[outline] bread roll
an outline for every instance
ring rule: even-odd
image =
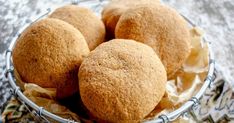
[[[55,10],[49,17],[54,18],[56,18],[67,22],[72,25],[81,32],[84,36],[87,42],[90,49],[91,50],[95,49],[95,48],[105,40],[105,27],[103,23],[95,14],[95,13],[90,10],[86,8],[80,7],[76,5],[66,5]]]
[[[79,82],[80,92],[81,98],[84,104],[91,113],[98,118],[105,121],[110,122],[138,122],[151,112],[159,102],[163,96],[165,92],[165,87],[167,78],[165,68],[156,54],[153,49],[146,45],[132,40],[115,39],[108,42],[104,43],[100,45],[93,51],[90,54],[82,63],[79,72]]]
[[[160,4],[160,0],[113,0],[106,6],[105,6],[102,12],[102,19],[106,27],[107,37],[107,39],[111,39],[115,38],[115,28],[118,21],[120,17],[124,12],[130,8],[134,7],[138,5],[145,4]]]
[[[86,42],[82,34],[76,29],[71,25],[63,21],[56,19],[51,19],[47,18],[39,21],[35,23],[26,29],[21,35],[17,41],[15,46],[13,50],[13,60],[14,66],[21,78],[24,82],[33,83],[45,88],[57,88],[57,97],[62,98],[70,96],[78,91],[78,79],[77,75],[78,73],[78,69],[84,57],[88,55],[90,51]]]
[[[167,6],[158,4],[152,5],[146,4],[144,5],[140,5],[125,12],[120,18],[117,24],[115,31],[116,38],[127,39],[131,39],[147,44],[153,48],[160,58],[166,69],[168,77],[169,78],[181,67],[190,53],[191,46],[190,45],[190,38],[189,29],[187,24],[183,17],[179,15],[179,13],[175,10]]]

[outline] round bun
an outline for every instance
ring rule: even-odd
[[[84,57],[88,55],[90,51],[86,42],[84,38],[80,32],[71,25],[63,21],[56,19],[48,19],[50,18],[38,21],[26,29],[21,35],[15,45],[13,52],[13,60],[14,66],[23,81],[30,83],[34,83],[42,87],[49,88],[57,88],[57,97],[62,98],[70,96],[78,91],[78,80],[77,76],[79,67]]]
[[[104,43],[100,45],[93,51],[90,54],[82,63],[80,67],[79,74],[79,87],[81,98],[84,104],[91,113],[98,118],[105,121],[110,122],[129,122],[138,121],[142,119],[154,109],[164,95],[165,91],[166,80],[167,80],[165,68],[156,54],[153,49],[146,45],[132,40],[119,39],[115,39],[108,42]]]
[[[106,6],[105,6],[102,12],[102,19],[106,27],[107,37],[107,39],[111,39],[115,38],[115,28],[118,21],[120,17],[124,12],[130,8],[134,7],[141,4],[149,4],[160,3],[160,0],[113,0]]]
[[[189,29],[187,24],[183,17],[182,17],[173,9],[164,5],[157,4],[151,5],[140,5],[125,12],[120,18],[117,24],[115,32],[116,38],[131,39],[142,42],[152,47],[158,55],[162,61],[166,69],[168,77],[169,78],[180,68],[190,53],[190,38]]]
[[[95,49],[95,48],[105,40],[105,27],[101,19],[96,16],[95,13],[90,10],[86,8],[80,7],[76,5],[67,5],[65,6],[64,6],[55,10],[49,17],[54,18],[56,18],[64,21],[67,22],[72,25],[81,32],[84,36],[87,42],[90,49],[91,50]]]

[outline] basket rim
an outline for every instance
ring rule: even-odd
[[[42,117],[45,120],[49,122],[44,116],[46,116],[59,122],[75,123],[79,122],[68,119],[63,118],[52,113],[37,105],[26,97],[22,92],[20,89],[20,87],[16,85],[16,80],[15,82],[14,75],[13,70],[14,70],[11,57],[12,55],[12,51],[17,40],[22,32],[29,26],[40,19],[47,15],[51,12],[51,9],[47,9],[46,13],[41,15],[33,21],[28,23],[21,28],[17,33],[18,34],[14,35],[8,48],[6,51],[5,58],[6,69],[5,72],[6,77],[11,85],[13,94],[24,104],[25,104],[35,110],[38,116]],[[197,93],[195,96],[191,97],[191,99],[186,102],[180,107],[173,111],[167,114],[160,115],[160,116],[154,119],[147,120],[143,120],[143,122],[150,123],[157,123],[174,121],[175,120],[181,115],[189,109],[198,104],[202,96],[213,80],[214,79],[215,63],[213,52],[211,48],[211,43],[207,41],[208,40],[204,37],[203,36],[203,41],[208,45],[209,55],[209,63],[208,72],[203,84],[201,88]],[[197,25],[192,22],[191,19],[188,18],[182,14],[179,14],[193,27],[197,27]]]

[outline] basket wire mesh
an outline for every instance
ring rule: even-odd
[[[77,123],[80,121],[74,121],[69,119],[65,119],[61,117],[51,113],[44,109],[44,108],[37,105],[26,97],[22,92],[19,86],[16,85],[16,81],[13,74],[14,68],[11,60],[12,50],[13,49],[16,42],[16,41],[22,32],[29,26],[35,22],[43,18],[47,15],[52,11],[51,9],[47,9],[47,11],[34,20],[32,21],[28,21],[28,23],[18,31],[17,35],[12,38],[10,45],[6,51],[5,58],[6,56],[6,62],[5,60],[6,65],[5,76],[8,80],[12,88],[11,90],[12,94],[16,96],[18,100],[22,102],[25,106],[30,112],[33,109],[35,116],[42,118],[45,122],[49,122],[50,121],[46,118],[50,118],[58,122],[67,123]],[[175,120],[182,115],[186,115],[188,112],[195,120],[196,118],[193,108],[199,105],[199,101],[206,90],[208,88],[215,78],[215,62],[213,53],[211,49],[210,42],[207,41],[206,38],[203,38],[203,41],[208,44],[209,54],[209,64],[208,73],[205,80],[203,85],[199,91],[196,95],[192,97],[180,107],[177,109],[173,111],[168,114],[164,114],[155,119],[147,120],[146,120],[142,122],[151,123],[159,123],[164,122],[162,123],[170,122]],[[90,9],[96,10],[101,7],[109,1],[107,0],[99,0],[99,4]],[[83,2],[92,1],[90,0],[72,0],[72,4],[78,5],[79,4]],[[196,27],[196,24],[195,24],[188,18],[181,14],[184,18],[192,27]]]

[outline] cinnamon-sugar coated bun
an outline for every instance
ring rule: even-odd
[[[116,25],[120,17],[124,12],[130,8],[134,7],[141,4],[160,4],[160,0],[112,0],[110,3],[105,6],[102,12],[102,19],[106,27],[107,37],[107,39],[111,39],[115,38],[115,33],[114,33]]]
[[[138,122],[151,112],[159,102],[163,96],[165,92],[165,87],[167,78],[165,69],[163,65],[158,57],[152,48],[142,43],[131,40],[119,39],[115,39],[99,45],[95,50],[93,50],[90,54],[82,63],[79,70],[79,87],[81,98],[84,104],[91,113],[98,118],[105,121],[110,122]]]
[[[56,18],[64,21],[67,22],[72,25],[81,32],[84,36],[87,42],[90,49],[91,51],[105,40],[105,27],[103,23],[100,18],[97,17],[94,12],[93,13],[90,9],[82,7],[75,5],[66,5],[55,10],[49,17],[54,18]]]
[[[168,78],[172,77],[175,72],[180,68],[185,61],[188,56],[190,52],[190,38],[189,29],[187,23],[182,16],[180,16],[178,12],[172,8],[164,5],[158,4],[151,5],[140,5],[131,9],[127,10],[120,18],[117,24],[115,31],[116,38],[131,39],[142,42],[152,47],[158,55],[163,63],[165,67],[167,72]]]
[[[33,83],[45,88],[57,88],[57,97],[62,98],[70,96],[78,91],[78,80],[77,76],[79,67],[84,57],[88,55],[90,51],[86,42],[82,34],[76,29],[71,25],[63,21],[56,19],[52,19],[49,18],[38,21],[26,29],[21,35],[17,41],[15,46],[13,50],[13,63],[15,68],[24,82]]]

